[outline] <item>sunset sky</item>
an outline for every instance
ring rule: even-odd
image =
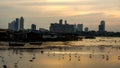
[[[89,27],[90,30],[98,30],[98,26],[101,20],[105,20],[106,22],[106,30],[111,31],[119,31],[120,33],[120,0],[0,0],[0,28],[7,28],[9,22],[10,22],[16,18],[19,17],[23,16],[25,19],[25,28],[30,28],[30,25],[33,23],[37,25],[37,28],[46,28],[48,29],[50,25],[50,23],[58,22],[59,19],[64,18],[62,19],[67,19],[70,24],[76,24],[83,23],[85,27]]]

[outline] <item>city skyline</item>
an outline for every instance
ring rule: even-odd
[[[119,32],[120,32],[120,26],[119,28],[120,22],[120,12],[119,14],[120,8],[120,1],[118,0],[107,0],[103,1],[99,0],[63,0],[65,1],[57,0],[46,0],[42,1],[38,0],[30,0],[32,1],[26,0],[19,0],[21,1],[15,0],[10,1],[8,0],[1,0],[0,5],[0,12],[1,10],[0,17],[0,28],[7,28],[7,24],[13,19],[21,16],[25,17],[25,28],[30,28],[31,24],[33,23],[37,25],[37,27],[43,28],[47,28],[48,30],[50,22],[51,23],[53,23],[62,18],[63,19],[67,19],[70,24],[84,24],[84,26],[88,26],[91,30],[98,30],[96,26],[99,25],[99,21],[104,20],[106,21],[106,30],[110,31]]]
[[[10,30],[17,31],[24,30],[24,18],[22,17],[19,18],[21,19],[17,18],[11,22],[9,23],[8,24],[8,29]]]

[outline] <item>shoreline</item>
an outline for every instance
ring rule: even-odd
[[[47,47],[70,47],[74,46],[72,47],[76,46],[74,47],[79,46],[85,46],[83,47],[87,46],[90,47],[103,46],[110,47],[108,46],[116,47],[120,47],[120,38],[118,37],[96,37],[96,39],[84,39],[81,41],[52,41],[42,42],[42,44],[32,45],[31,46],[30,42],[26,42],[24,46],[13,46],[15,47],[9,46],[9,41],[0,41],[0,49],[7,48],[5,49],[9,48],[7,49],[12,48],[17,48],[30,49],[28,48],[35,49],[33,48],[37,49],[41,49]]]

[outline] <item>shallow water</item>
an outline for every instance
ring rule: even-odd
[[[4,50],[0,50],[0,57],[1,55],[0,62],[0,68],[2,68],[2,65],[7,65],[8,68],[17,68],[17,67],[20,68],[81,68],[79,67],[86,68],[107,68],[105,67],[114,68],[120,68],[120,58],[117,56],[120,56],[120,50],[119,48],[105,47],[105,49],[100,49],[97,47],[82,47],[80,50],[78,47],[78,50],[70,49],[66,49],[62,48],[58,49],[57,48],[50,50],[52,49],[41,49],[43,50],[37,49],[14,49]],[[15,63],[18,66],[16,67],[15,67]]]
[[[100,38],[94,40],[87,39],[87,40],[79,41],[79,43],[86,44],[90,43],[88,44],[94,45],[92,46],[88,45],[84,46],[74,46],[67,47],[67,45],[65,45],[66,47],[51,48],[41,49],[8,49],[0,49],[0,68],[3,68],[3,65],[6,65],[7,67],[8,68],[120,68],[120,55],[119,38],[109,38],[99,39]],[[110,45],[110,42],[112,46],[105,46],[99,47],[96,41],[97,40],[98,40],[100,45],[104,44],[105,45]],[[76,43],[74,41],[74,44],[79,44],[77,40]],[[73,42],[69,42],[72,44],[73,45]],[[84,42],[86,41],[86,43],[81,43]],[[115,40],[117,41],[114,41]]]

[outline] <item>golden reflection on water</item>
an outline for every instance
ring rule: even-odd
[[[118,48],[112,48],[110,51],[109,47],[108,47],[101,51],[98,47],[91,48],[91,50],[87,50],[86,47],[82,47],[83,49],[79,51],[74,50],[70,51],[72,50],[63,51],[65,50],[60,50],[56,48],[51,50],[49,49],[33,49],[35,50],[27,49],[16,49],[4,50],[0,50],[0,56],[3,57],[4,57],[4,63],[3,63],[0,58],[0,68],[2,68],[2,65],[5,64],[9,67],[7,68],[14,68],[16,62],[18,64],[16,65],[20,68],[49,68],[78,68],[82,67],[83,68],[107,68],[105,67],[113,68],[120,67],[119,64],[120,66],[120,60],[118,60],[118,56],[120,56],[120,50],[116,49]],[[41,51],[44,51],[42,54]]]
[[[78,41],[75,43],[75,41],[68,43],[71,44],[68,48],[66,44],[65,46],[67,47],[50,48],[42,49],[1,49],[0,52],[0,68],[3,68],[3,65],[6,65],[7,67],[8,68],[120,68],[120,58],[119,60],[120,52],[120,43],[118,46],[118,44],[120,40],[118,37],[116,45],[115,42],[111,42],[112,41],[110,40],[115,40],[117,39],[105,39],[107,38],[100,40],[102,39],[96,38],[98,39],[88,40],[82,40],[84,41],[82,42],[86,41],[86,43],[83,43],[80,45],[85,44],[89,44],[87,43],[93,44],[93,42],[95,46],[85,45],[87,46],[73,45],[74,44],[80,44],[82,41]],[[100,43],[100,45],[104,43],[106,45],[108,45],[111,43],[112,46],[104,46],[100,47],[95,43]],[[96,42],[96,40],[99,40],[99,42]],[[100,42],[102,41],[103,43]],[[106,41],[111,41],[109,42]],[[110,43],[108,44],[106,43]]]

